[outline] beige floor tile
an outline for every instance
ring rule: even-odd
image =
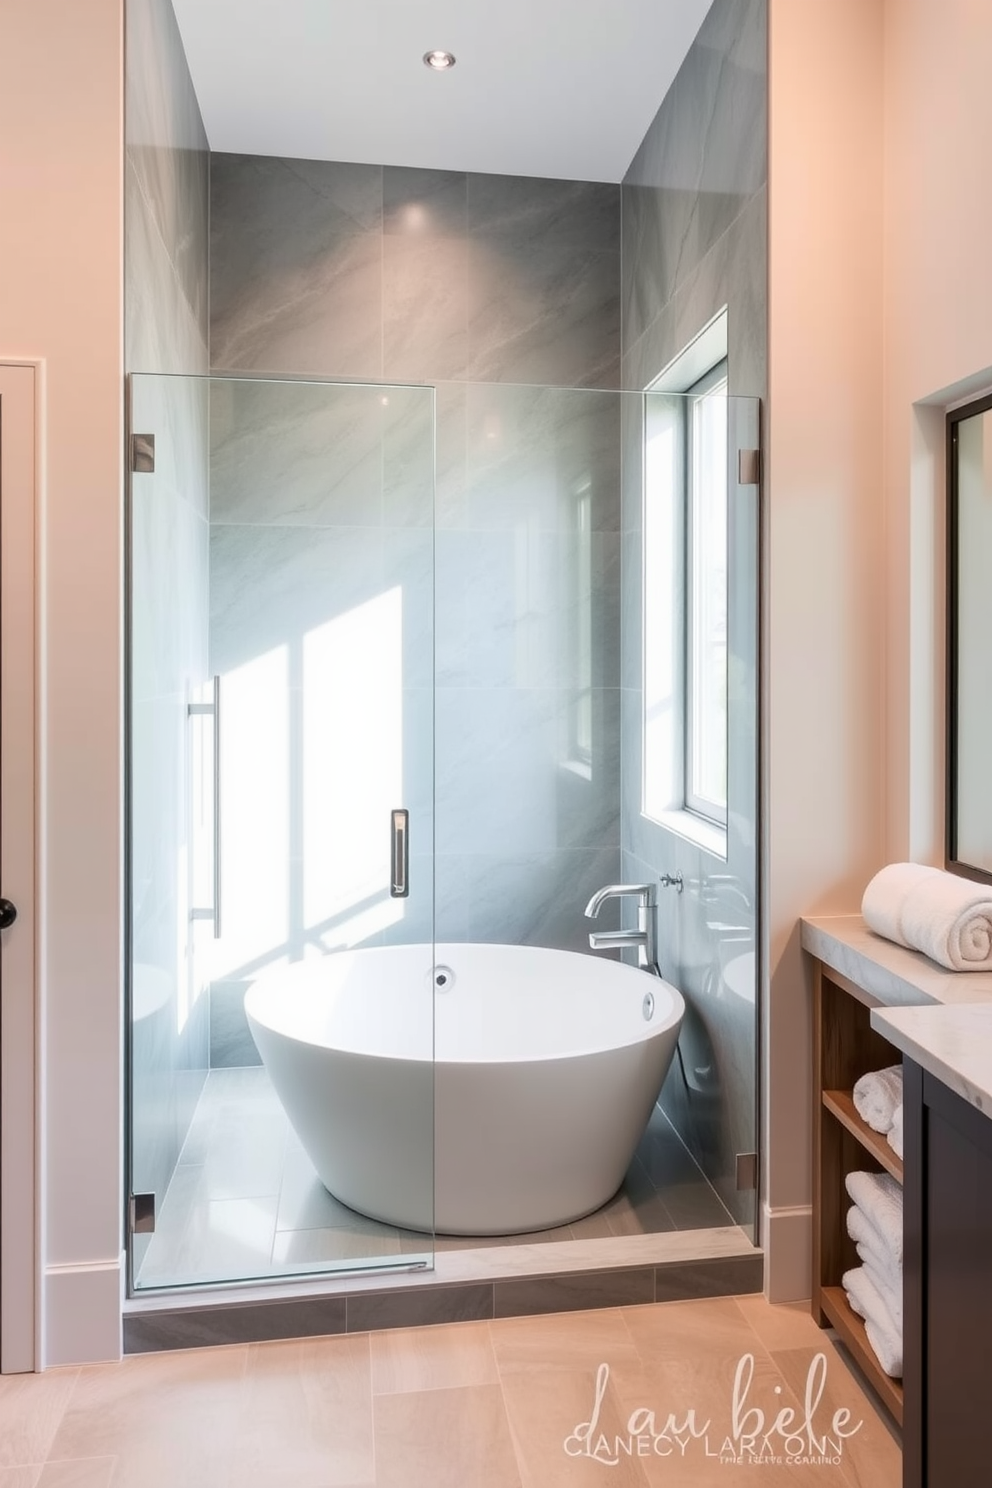
[[[44,1463],[77,1380],[78,1370],[62,1368],[39,1375],[24,1374],[0,1376],[0,1468]]]
[[[116,1456],[64,1461],[48,1461],[43,1470],[36,1488],[110,1488],[117,1462]]]
[[[0,1488],[37,1488],[38,1481],[43,1468],[39,1465],[4,1468],[0,1468]]]
[[[503,1377],[503,1390],[523,1488],[631,1488],[646,1488],[647,1481],[641,1461],[616,1450],[616,1440],[624,1434],[627,1417],[610,1384],[596,1409],[598,1365],[542,1373],[538,1371],[511,1373]]]
[[[375,1397],[376,1488],[521,1488],[502,1392],[498,1385],[491,1384],[463,1388],[386,1394]]]
[[[637,1350],[646,1363],[700,1357],[737,1358],[755,1346],[755,1336],[734,1298],[713,1298],[702,1300],[623,1308],[623,1317]]]
[[[369,1336],[342,1337],[251,1345],[228,1483],[234,1488],[325,1488],[375,1482]]]
[[[461,1323],[443,1327],[413,1328],[371,1334],[372,1388],[376,1394],[442,1389],[496,1383],[499,1379],[488,1323]]]
[[[735,1298],[741,1312],[767,1350],[814,1347],[829,1336],[825,1330],[821,1330],[812,1319],[809,1301],[772,1305],[760,1294]]]
[[[233,1444],[248,1353],[247,1346],[135,1356],[117,1364],[86,1366],[80,1373],[49,1454],[52,1460],[118,1456],[113,1488],[210,1488],[222,1481]]]
[[[899,1488],[902,1480],[902,1457],[901,1448],[886,1418],[880,1415],[834,1344],[821,1333],[819,1342],[803,1348],[774,1351],[770,1357],[802,1405],[805,1399],[810,1367],[817,1353],[824,1353],[827,1363],[822,1399],[815,1413],[815,1422],[823,1435],[828,1431],[837,1410],[849,1410],[851,1419],[845,1430],[852,1431],[860,1420],[860,1428],[843,1443],[841,1452],[843,1477],[852,1488]]]
[[[637,1362],[638,1354],[620,1309],[603,1310],[497,1320],[490,1324],[493,1345],[501,1378],[505,1381],[508,1375],[524,1371],[545,1375],[559,1371],[596,1370],[601,1362],[625,1360],[629,1363]]]

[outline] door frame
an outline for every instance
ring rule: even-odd
[[[32,1372],[40,1361],[39,1257],[41,1232],[39,1162],[40,1158],[38,956],[38,798],[37,753],[38,723],[37,526],[40,509],[42,365],[36,362],[0,360],[0,804],[0,892],[14,902],[19,913],[15,925],[2,935],[0,1001],[0,1373]]]

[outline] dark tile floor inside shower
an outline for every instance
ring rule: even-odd
[[[425,1237],[368,1219],[341,1204],[324,1189],[279,1104],[263,1067],[215,1070],[210,1072],[138,1275],[139,1288],[304,1274],[325,1269],[362,1269],[395,1261],[406,1266],[425,1253]],[[657,1107],[620,1190],[604,1208],[570,1225],[519,1236],[436,1237],[436,1251],[568,1240],[586,1240],[733,1225],[733,1220],[662,1112]]]

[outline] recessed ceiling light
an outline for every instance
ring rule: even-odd
[[[436,49],[425,53],[423,59],[424,64],[433,70],[442,71],[449,70],[455,65],[456,59],[453,54],[445,50]]]

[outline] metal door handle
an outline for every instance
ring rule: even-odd
[[[0,930],[5,930],[11,927],[15,922],[17,918],[17,910],[14,904],[6,898],[0,898]]]
[[[394,898],[404,898],[409,896],[409,812],[405,809],[398,809],[391,812],[391,880],[390,895]]]

